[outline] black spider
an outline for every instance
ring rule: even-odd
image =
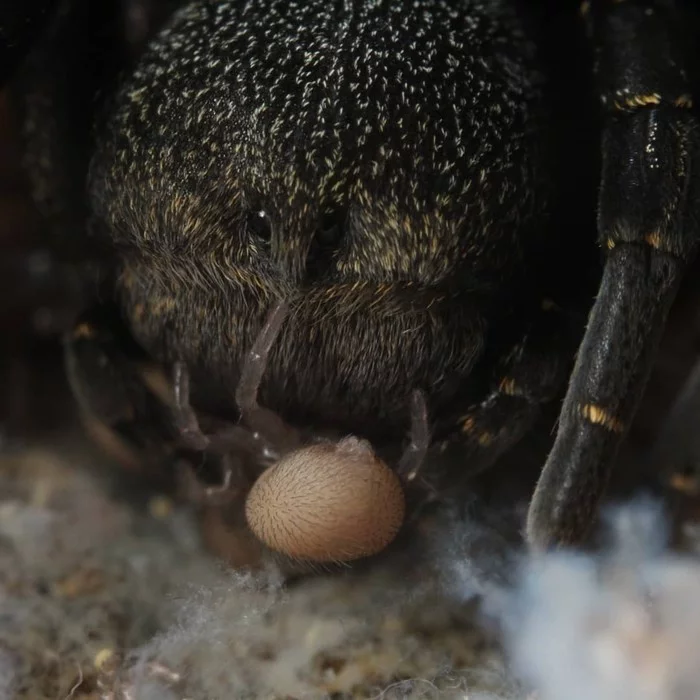
[[[195,417],[234,423],[261,403],[307,434],[361,434],[395,464],[413,414],[412,450],[426,457],[413,488],[438,493],[493,463],[529,429],[544,404],[556,398],[570,376],[554,443],[531,503],[526,536],[534,547],[580,542],[589,530],[620,444],[642,394],[670,305],[698,242],[698,124],[693,106],[695,17],[690,8],[670,0],[527,3],[487,1],[347,2],[265,0],[174,3],[65,0],[17,80],[25,111],[27,158],[37,200],[47,213],[57,240],[106,243],[100,276],[105,303],[81,319],[67,347],[74,387],[82,404],[137,445],[183,438],[195,453],[213,447]],[[277,301],[286,302],[287,313],[243,403],[236,387],[252,380],[242,364]],[[179,370],[174,413],[142,368],[151,360]],[[594,201],[598,179],[598,242],[606,255],[601,280],[594,248]],[[425,402],[432,435],[429,446],[414,438],[425,434],[414,396]],[[600,285],[584,334],[576,319],[590,307],[591,279]],[[183,366],[191,372],[194,413],[183,390]]]

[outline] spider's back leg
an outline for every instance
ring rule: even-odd
[[[527,534],[530,544],[539,547],[581,541],[586,535],[608,479],[609,471],[641,397],[670,307],[689,261],[694,257],[698,241],[698,204],[700,193],[698,123],[692,109],[691,83],[683,43],[683,16],[673,3],[651,1],[619,3],[593,2],[588,17],[595,47],[599,90],[605,121],[602,142],[602,172],[598,223],[600,243],[608,252],[600,288],[579,353],[563,408],[556,440],[539,481],[529,512]]]

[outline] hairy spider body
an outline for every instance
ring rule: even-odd
[[[422,3],[409,12],[401,5],[329,6],[325,3],[227,2],[187,5],[151,45],[118,96],[92,169],[91,190],[95,215],[121,251],[118,288],[133,333],[148,351],[165,362],[181,359],[194,370],[200,368],[230,395],[236,390],[241,362],[272,299],[292,299],[292,314],[272,352],[261,393],[263,403],[298,420],[366,432],[378,421],[384,438],[404,435],[410,392],[421,386],[439,410],[464,401],[464,383],[482,352],[488,312],[479,306],[495,286],[504,294],[530,237],[543,229],[542,135],[535,116],[542,108],[534,57],[511,14],[470,3],[460,12],[438,2]]]
[[[550,6],[479,0],[351,3],[201,0],[183,4],[125,73],[119,89],[102,102],[88,180],[90,230],[109,247],[110,292],[118,303],[127,329],[152,358],[167,366],[182,363],[191,370],[194,410],[235,421],[242,416],[237,395],[244,359],[259,337],[271,306],[283,299],[289,307],[256,385],[261,403],[301,429],[361,436],[396,457],[407,432],[415,390],[425,398],[433,435],[417,485],[448,489],[465,475],[489,466],[528,430],[542,405],[562,391],[578,341],[574,302],[586,297],[593,221],[572,221],[571,212],[585,211],[588,179],[566,184],[579,169],[562,93],[562,74],[582,80],[576,110],[602,116],[602,183],[598,212],[599,241],[608,252],[601,286],[574,368],[556,439],[529,512],[528,538],[535,545],[580,541],[589,529],[619,445],[641,395],[663,324],[683,271],[697,246],[697,127],[680,12],[671,2],[584,3],[580,19],[569,5],[556,11],[556,29],[571,31],[571,47],[548,31]],[[74,385],[85,406],[96,406],[89,377],[74,369]],[[576,22],[587,29],[596,71],[578,53]],[[112,373],[133,380],[130,359],[116,352]],[[45,115],[29,101],[28,124],[34,134]],[[69,344],[69,356],[87,352],[85,332]],[[581,63],[598,82],[586,93],[586,71],[566,72]],[[40,58],[28,72],[28,82],[48,69]],[[583,118],[582,140],[599,127]],[[136,405],[144,405],[144,390],[134,389]]]

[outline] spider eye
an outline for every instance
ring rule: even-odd
[[[247,211],[245,217],[245,225],[248,232],[263,242],[268,243],[272,235],[272,227],[269,215],[264,209],[255,208]]]

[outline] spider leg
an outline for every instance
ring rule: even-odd
[[[534,548],[582,542],[587,535],[606,487],[612,463],[640,400],[672,301],[698,240],[697,204],[700,188],[698,173],[698,124],[692,112],[681,31],[682,19],[672,2],[648,0],[644,2],[591,2],[587,19],[597,56],[597,76],[605,120],[602,141],[602,173],[598,215],[599,241],[608,250],[600,290],[592,310],[563,405],[556,440],[542,472],[528,514],[527,539]]]
[[[154,450],[163,456],[163,446],[172,445],[177,438],[170,415],[168,381],[164,374],[152,364],[124,326],[117,310],[109,305],[102,305],[89,310],[80,316],[73,328],[64,338],[66,370],[70,386],[82,414],[91,425],[95,424],[106,430],[130,451],[140,452]],[[128,458],[129,464],[138,458]]]
[[[579,336],[568,314],[546,298],[521,339],[512,347],[495,369],[490,389],[484,398],[459,417],[456,427],[445,439],[436,441],[429,449],[427,458],[435,488],[440,489],[439,484],[454,484],[455,479],[465,481],[488,468],[523,437],[540,414],[542,405],[554,399],[564,385],[569,367],[568,359]]]
[[[247,355],[242,367],[240,379],[236,390],[235,399],[243,422],[250,428],[253,434],[269,442],[279,455],[299,446],[299,440],[296,432],[290,427],[273,411],[258,404],[258,394],[271,349],[281,330],[283,324],[288,315],[289,307],[286,301],[281,300],[275,303],[270,311],[260,332]]]
[[[213,486],[206,486],[197,475],[195,468],[190,461],[183,459],[179,463],[180,480],[186,497],[194,503],[220,505],[231,502],[241,493],[240,484],[247,482],[239,461],[233,454],[240,453],[254,454],[258,446],[254,439],[246,429],[236,425],[226,426],[209,435],[203,432],[196,415],[190,404],[190,379],[188,370],[182,361],[173,364],[174,421],[180,434],[180,441],[185,448],[195,452],[219,455],[219,467],[222,475],[220,484]]]
[[[215,487],[204,487],[197,478],[192,465],[187,462],[181,464],[185,491],[196,501],[226,498],[233,471],[229,462],[236,451],[252,454],[260,453],[263,442],[262,457],[271,462],[289,450],[298,447],[299,441],[296,431],[291,428],[273,411],[259,405],[257,396],[267,364],[270,351],[288,314],[288,305],[286,301],[278,301],[272,308],[244,361],[235,397],[240,413],[240,419],[249,429],[236,425],[228,426],[208,435],[203,432],[196,415],[190,404],[190,384],[189,373],[182,361],[173,364],[174,420],[185,447],[197,452],[215,453],[221,457],[221,466],[223,473],[223,484]]]
[[[242,489],[238,486],[241,482],[245,483],[245,479],[239,478],[241,469],[236,469],[231,463],[232,457],[226,453],[221,460],[222,482],[214,486],[206,486],[198,476],[190,463],[184,462],[180,464],[179,477],[182,490],[186,499],[191,502],[201,505],[209,505],[220,506],[229,504],[240,496]]]
[[[230,488],[234,472],[228,453],[238,448],[251,452],[258,447],[247,431],[237,426],[223,429],[210,436],[204,435],[189,401],[189,375],[184,365],[176,363],[173,372],[172,389],[165,373],[156,371],[123,325],[118,311],[110,306],[105,305],[94,308],[82,315],[65,340],[65,355],[70,385],[81,411],[91,424],[95,423],[109,430],[109,445],[114,442],[113,434],[118,438],[119,458],[130,466],[139,466],[140,462],[166,465],[174,450],[180,447],[196,452],[207,452],[221,455],[222,485],[209,487],[200,483],[191,464],[180,459],[180,477],[189,496],[196,502],[225,502],[236,496],[238,491]]]
[[[174,362],[172,374],[173,378],[174,410],[175,423],[180,433],[182,442],[189,448],[195,451],[204,451],[210,446],[210,439],[202,431],[195,413],[190,404],[190,379],[188,371],[183,362]]]

